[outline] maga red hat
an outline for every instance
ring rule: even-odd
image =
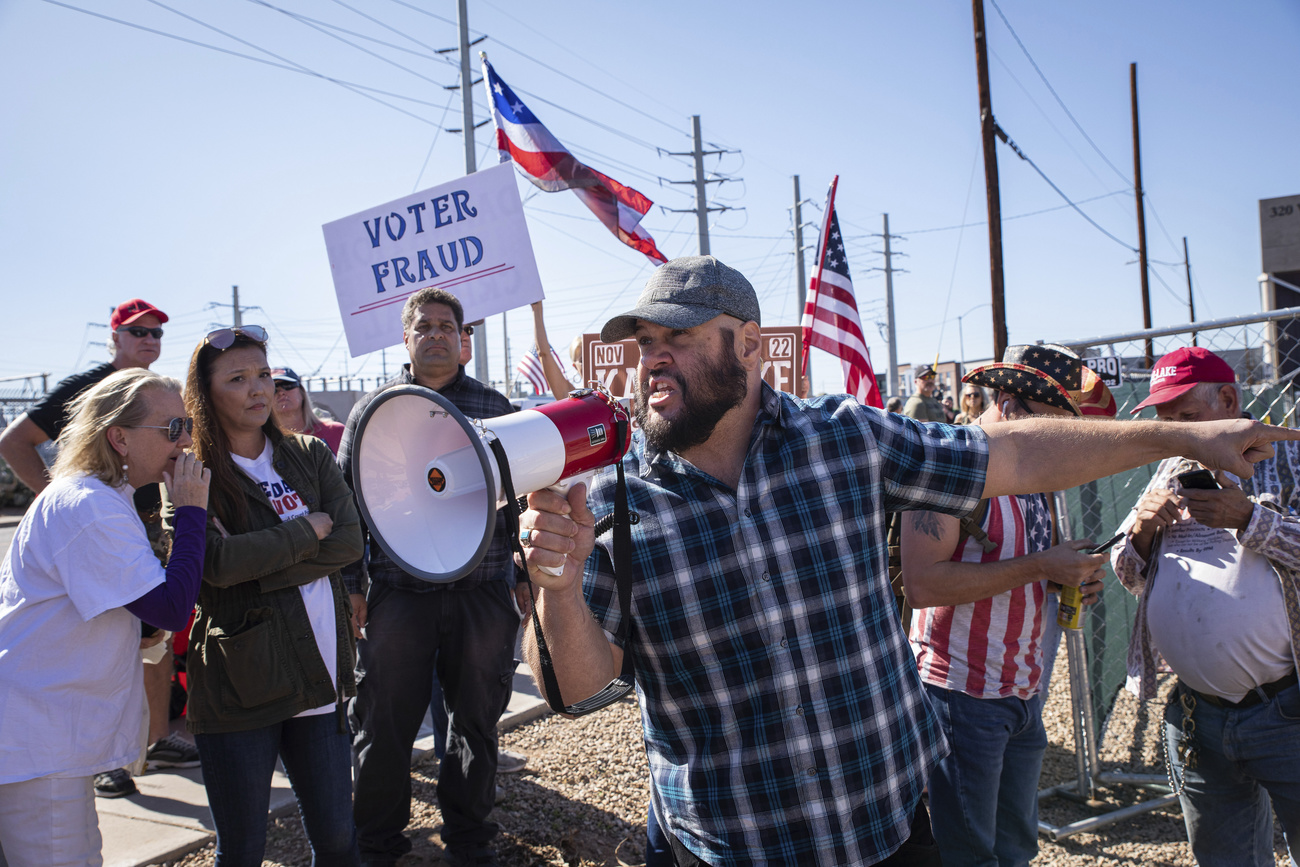
[[[1149,396],[1129,412],[1134,415],[1143,408],[1169,402],[1181,396],[1200,383],[1229,383],[1237,381],[1235,372],[1223,359],[1205,348],[1193,346],[1180,348],[1167,354],[1157,361],[1152,370]]]
[[[168,317],[165,313],[148,302],[141,299],[132,299],[116,307],[111,314],[110,323],[110,328],[115,331],[122,326],[129,325],[143,316],[151,314],[158,318],[160,324],[168,322]]]

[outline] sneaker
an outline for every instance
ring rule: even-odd
[[[195,746],[176,733],[171,733],[155,742],[148,750],[146,756],[148,771],[164,768],[194,768],[200,765],[199,753]]]
[[[129,771],[124,768],[120,768],[94,775],[93,782],[95,796],[101,798],[117,798],[137,794],[138,789]]]
[[[450,867],[499,867],[494,851],[489,847],[481,845],[449,847],[443,852],[443,860]]]
[[[527,756],[505,749],[498,749],[498,764],[497,773],[502,774],[511,774],[521,772],[527,766],[528,758]]]

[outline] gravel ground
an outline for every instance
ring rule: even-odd
[[[506,796],[492,816],[502,827],[495,844],[502,867],[553,865],[614,867],[640,864],[647,801],[646,768],[636,704],[630,699],[579,721],[548,717],[502,735],[502,746],[530,756],[525,773],[498,778]],[[1180,811],[1173,805],[1055,843],[1040,837],[1040,853],[1033,863],[1058,867],[1195,865],[1188,848]],[[1105,769],[1151,774],[1164,774],[1156,733],[1162,699],[1142,708],[1128,693],[1122,693],[1110,724],[1111,735],[1101,757]],[[1062,647],[1044,716],[1049,742],[1043,773],[1043,787],[1076,779],[1068,683],[1068,664]],[[415,846],[400,866],[438,865],[441,851],[441,817],[436,805],[434,767],[426,762],[413,769],[414,815],[407,832]],[[310,855],[296,814],[268,823],[267,863],[275,865],[309,865]],[[1056,826],[1093,815],[1088,806],[1057,797],[1044,802],[1040,818]],[[1095,791],[1105,810],[1155,797],[1129,785]],[[213,862],[213,848],[209,846],[173,863],[182,867],[206,867]],[[1289,864],[1279,832],[1276,839],[1278,865]]]

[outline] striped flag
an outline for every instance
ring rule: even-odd
[[[837,175],[831,184],[826,207],[826,214],[818,250],[816,273],[810,284],[802,322],[805,353],[803,368],[806,372],[808,348],[816,347],[840,358],[846,375],[846,392],[865,405],[883,408],[883,402],[877,385],[864,338],[848,267],[846,254],[835,210],[835,194],[838,181]]]
[[[481,54],[484,79],[496,129],[497,144],[502,162],[513,160],[518,170],[541,190],[548,192],[572,190],[606,227],[624,243],[644,254],[658,265],[668,260],[658,249],[652,237],[640,227],[640,221],[654,203],[647,197],[578,161],[546,128],[495,72],[485,55]]]
[[[541,360],[538,353],[538,348],[535,344],[520,360],[516,367],[516,373],[526,379],[534,387],[534,394],[548,393],[550,389]],[[552,346],[550,350],[552,357],[559,366],[561,371],[565,370],[564,363]]]

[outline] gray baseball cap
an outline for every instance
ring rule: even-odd
[[[704,323],[720,314],[731,315],[743,321],[761,322],[759,305],[754,288],[741,273],[725,265],[712,256],[688,256],[674,259],[657,268],[648,281],[634,309],[609,320],[601,330],[601,341],[611,343],[633,336],[637,321],[642,320],[670,328],[690,328]]]

